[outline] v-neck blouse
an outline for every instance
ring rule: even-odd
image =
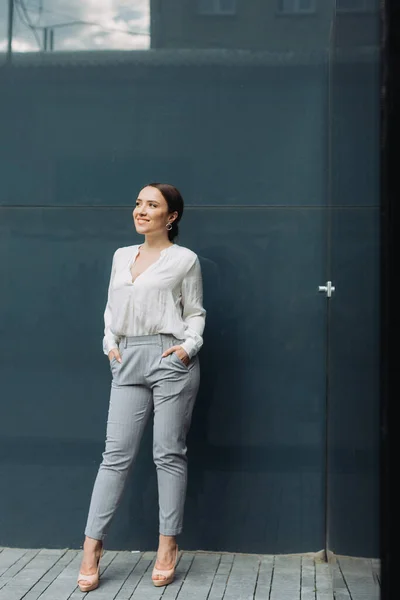
[[[161,251],[160,257],[132,281],[131,267],[137,256],[140,246],[136,245],[118,248],[113,256],[107,303],[104,314],[104,327],[103,350],[106,356],[112,348],[118,347],[121,337],[160,334],[171,334],[179,340],[184,340],[182,346],[190,357],[194,356],[202,346],[206,312],[203,306],[203,294],[201,269],[197,254],[186,248],[175,244]]]

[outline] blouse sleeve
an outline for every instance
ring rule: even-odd
[[[185,340],[182,346],[189,356],[191,358],[198,353],[203,344],[203,333],[205,325],[205,318],[206,312],[203,306],[203,290],[201,268],[198,258],[197,258],[183,280],[181,290],[183,311],[182,316],[185,323]]]
[[[116,251],[113,257],[111,273],[109,285],[108,290],[108,298],[104,314],[104,327],[103,350],[104,354],[108,355],[111,349],[117,348],[120,340],[120,338],[112,333],[111,329],[112,321],[112,302],[111,298],[112,294],[112,285],[115,274]]]

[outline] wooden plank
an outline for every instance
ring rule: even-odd
[[[248,555],[236,554],[233,563],[227,584],[225,593],[225,597],[234,600],[244,598],[252,598],[254,593],[259,572],[260,564],[260,557],[257,555]]]
[[[316,592],[315,569],[315,563],[313,558],[304,555],[301,559],[301,585],[300,596],[301,600],[316,600]]]
[[[156,554],[154,557],[147,571],[138,584],[132,596],[132,600],[157,600],[162,597],[165,598],[167,597],[175,599],[183,584],[184,578],[190,568],[194,558],[194,555],[190,555],[186,557],[179,555],[175,579],[173,583],[166,587],[155,587],[151,578],[151,573],[156,560]]]
[[[316,600],[334,600],[333,591],[332,578],[330,569],[330,565],[328,563],[316,561],[315,563],[316,577]]]
[[[337,561],[351,596],[352,600],[364,600],[368,597],[368,600],[379,600],[380,596],[380,587],[374,576],[370,559],[355,558],[339,556]]]
[[[371,559],[371,565],[373,576],[375,580],[378,585],[381,585],[381,561],[378,559]]]
[[[119,591],[116,597],[116,600],[130,600],[138,585],[145,574],[150,576],[149,570],[155,557],[155,553],[147,553],[140,554],[139,559],[130,574],[125,581]]]
[[[92,598],[98,600],[114,600],[118,594],[125,582],[135,567],[140,558],[140,554],[133,554],[130,552],[118,552],[114,559],[105,570],[102,575],[99,588],[98,588],[95,593],[90,593]],[[82,598],[82,593],[78,588],[71,597],[70,600],[75,600],[75,597],[81,600]]]
[[[77,580],[80,566],[82,559],[82,552],[80,551],[59,574],[53,582],[49,585],[41,596],[39,596],[40,600],[68,600],[72,594],[77,588]],[[101,561],[101,572],[102,574],[110,563],[115,558],[116,552],[106,551]]]
[[[210,592],[221,559],[221,555],[216,553],[205,553],[201,552],[196,554],[194,559],[179,592],[179,600],[206,600]],[[177,587],[175,583],[170,585]]]
[[[35,550],[29,550],[18,560],[10,567],[8,568],[0,578],[0,589],[2,588],[13,579],[14,576],[18,573],[38,554],[39,550],[37,549]]]
[[[24,595],[24,600],[37,600],[39,597],[50,585],[65,568],[77,555],[79,553],[75,550],[68,550],[55,564],[31,589],[25,597]]]
[[[23,570],[16,574],[0,591],[0,600],[18,600],[28,593],[33,587],[61,557],[67,550],[40,550],[26,566]]]
[[[296,600],[300,599],[301,579],[301,556],[275,556],[272,580],[270,600],[282,600],[282,598],[287,598],[292,600]]]
[[[155,587],[152,582],[151,577],[151,572],[153,568],[155,560],[153,561],[146,573],[141,579],[138,584],[132,596],[131,595],[132,600],[159,600],[165,591],[165,587]]]
[[[224,597],[227,585],[227,582],[231,572],[234,559],[234,555],[230,554],[222,554],[220,562],[212,583],[208,600],[220,600]]]
[[[152,582],[151,577],[151,573],[154,565],[156,561],[156,553],[151,553],[152,558],[151,563],[143,576],[138,583],[131,597],[134,600],[158,600],[163,594],[166,588],[162,587],[155,587]]]
[[[333,572],[333,580],[332,585],[334,592],[334,596],[335,600],[352,600],[345,581],[343,578],[342,573],[337,561],[335,561],[332,566]]]
[[[352,599],[347,589],[343,589],[337,590],[335,588],[334,593],[334,599],[337,600],[352,600]],[[366,599],[364,600],[368,600],[370,599]]]
[[[10,548],[5,548],[0,555],[0,577],[11,567],[26,554],[27,550],[26,549]]]
[[[254,600],[265,600],[269,598],[270,594],[273,571],[274,565],[274,556],[261,556],[260,564],[256,586]]]
[[[163,600],[175,600],[180,592],[181,588],[192,565],[196,553],[190,552],[182,552],[179,560],[177,565],[174,583],[166,588],[164,593],[162,597]]]

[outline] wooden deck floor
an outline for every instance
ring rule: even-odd
[[[211,600],[379,600],[379,565],[377,561],[339,557],[334,573],[335,592],[333,590],[330,566],[311,555],[290,555],[286,556],[230,554],[199,552],[181,552],[174,583],[164,588],[157,588],[152,585],[150,577],[155,558],[155,553],[139,553],[106,551],[101,562],[101,587],[90,593],[89,600]],[[0,600],[80,600],[88,595],[80,592],[76,585],[77,575],[81,559],[81,550],[24,549],[0,548]]]

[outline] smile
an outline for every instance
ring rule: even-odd
[[[145,223],[150,221],[148,219],[138,218],[136,219],[138,223]]]

